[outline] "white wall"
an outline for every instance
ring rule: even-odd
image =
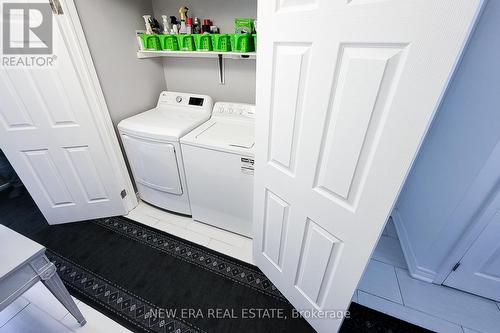
[[[432,279],[451,250],[466,229],[472,222],[481,205],[470,201],[462,201],[491,154],[494,147],[500,139],[500,40],[497,35],[500,30],[500,1],[489,1],[482,15],[436,116],[396,205],[399,216],[394,216],[400,238],[411,269],[427,278]],[[475,199],[482,204],[490,194],[496,182],[475,184],[481,188],[480,195]],[[469,214],[454,214],[462,205],[471,205],[468,210]],[[497,178],[500,179],[500,165]]]
[[[195,93],[209,95],[216,101],[240,102],[245,103],[255,104],[255,93],[256,83],[255,79],[256,71],[255,67],[256,63],[255,60],[243,59],[245,60],[225,59],[225,85],[219,85],[218,63],[218,59],[188,58],[169,58],[164,60],[165,68],[165,76],[168,90]]]
[[[217,101],[226,101],[250,103],[255,103],[255,60],[226,60],[225,86],[219,84],[218,68],[217,59],[167,58],[163,60],[165,65],[165,77],[168,90],[175,91],[189,92],[209,95]],[[179,17],[179,6],[184,5],[189,8],[188,16],[197,16],[202,20],[206,18],[211,18],[215,25],[219,26],[222,33],[234,33],[234,17],[245,17],[256,18],[257,12],[257,0],[235,0],[231,1],[223,0],[208,0],[177,1],[153,0],[153,11],[156,18],[161,21],[161,15],[174,15]]]
[[[121,120],[154,107],[161,91],[166,89],[163,67],[161,59],[138,59],[136,55],[138,45],[135,36],[135,30],[144,30],[142,15],[152,12],[152,1],[132,0],[74,0],[77,9],[104,94],[111,117],[115,126]]]

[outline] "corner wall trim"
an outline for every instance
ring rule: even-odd
[[[427,269],[419,266],[415,255],[410,243],[408,235],[400,214],[396,206],[392,211],[391,215],[396,231],[399,240],[408,268],[410,274],[413,278],[421,280],[425,282],[431,283],[435,280],[436,276],[436,272]]]

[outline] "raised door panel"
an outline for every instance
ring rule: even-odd
[[[99,173],[96,165],[98,162],[94,160],[88,146],[82,146],[78,147],[71,147],[65,148],[68,163],[72,170],[75,178],[78,180],[79,187],[86,198],[87,203],[93,203],[106,201],[110,200],[102,181],[101,176]]]
[[[342,242],[336,238],[312,220],[307,219],[304,237],[302,243],[302,249],[297,271],[295,286],[316,308],[324,310],[324,298],[330,288],[331,279],[339,256],[342,248]]]
[[[59,73],[54,70],[47,74],[51,77],[51,85],[46,85],[46,77],[37,72],[33,73],[33,80],[40,95],[41,102],[44,107],[44,111],[52,127],[57,127],[78,126],[74,111],[76,109],[72,104],[70,98],[73,94],[69,94],[62,81]]]
[[[54,160],[48,149],[37,150],[23,151],[25,162],[30,172],[30,176],[36,180],[44,193],[47,200],[53,208],[64,206],[75,205],[75,201],[72,196],[65,181],[63,176],[58,169]]]
[[[284,172],[291,176],[295,173],[296,154],[303,109],[303,100],[306,86],[307,74],[310,58],[309,54],[311,45],[302,43],[277,43],[274,49],[274,72],[272,76],[271,114],[270,133],[269,162],[279,170]]]
[[[289,203],[288,203],[270,191],[267,191],[266,200],[266,205],[264,227],[264,238],[262,251],[275,266],[277,270],[282,270],[283,251],[286,242],[285,237],[287,233],[287,228],[289,221]]]
[[[361,191],[361,185],[364,171],[368,169],[373,151],[378,146],[377,133],[383,130],[385,113],[390,105],[393,90],[397,84],[398,72],[404,61],[405,45],[365,45],[346,44],[340,47],[337,66],[330,97],[330,103],[324,129],[315,183],[315,191],[337,202],[345,202],[352,206],[356,194]]]
[[[5,128],[5,129],[10,131],[15,130],[35,129],[35,125],[25,105],[8,74],[6,70],[0,70],[0,99],[2,102],[0,105],[0,121]]]

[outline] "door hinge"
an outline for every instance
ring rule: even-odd
[[[49,0],[50,5],[52,10],[55,15],[63,15],[64,13],[62,9],[62,7],[59,0]]]
[[[452,271],[456,271],[459,267],[461,264],[461,262],[458,262],[453,266]]]
[[[125,189],[124,188],[121,192],[121,196],[123,200],[127,195],[127,193]]]

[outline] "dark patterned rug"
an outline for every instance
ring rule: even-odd
[[[122,217],[117,217],[46,228],[34,237],[50,249],[49,256],[56,264],[59,274],[72,293],[94,307],[105,313],[133,331],[148,332],[313,332],[312,328],[301,318],[292,319],[293,308],[261,271],[256,267]],[[412,332],[420,329],[390,317],[370,316],[371,311],[358,306],[356,312],[364,313],[363,317],[356,316],[345,322],[343,332]]]
[[[39,221],[39,214],[27,214],[26,219],[32,227],[23,226],[23,214],[10,214],[8,220],[2,218],[5,208],[0,197],[0,222],[46,246],[49,258],[56,263],[59,274],[72,294],[134,332],[305,332],[315,332],[302,318],[292,318],[293,308],[261,271],[254,266],[122,217],[118,217],[53,226],[49,226]],[[340,332],[426,332],[421,328],[353,303],[350,308],[350,318],[344,321]]]

